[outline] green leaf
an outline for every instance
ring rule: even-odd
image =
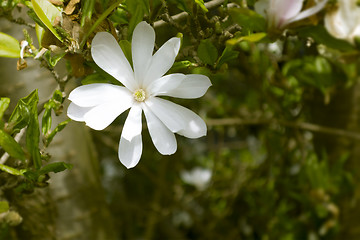
[[[128,61],[131,65],[132,67],[132,60],[131,47],[131,43],[129,41],[125,40],[121,40],[119,43],[120,46],[124,54]]]
[[[114,78],[114,77],[107,73],[99,67],[94,63],[90,63],[90,62],[86,64],[88,65],[94,69],[95,69],[96,73],[86,76],[81,82],[83,85],[95,83],[111,83],[117,85],[119,85],[119,81]]]
[[[12,137],[8,134],[2,130],[0,128],[0,145],[11,157],[22,160],[25,160],[25,155],[20,145],[15,141],[13,137]]]
[[[254,42],[258,42],[265,38],[267,35],[268,34],[262,32],[260,33],[256,33],[245,36],[242,36],[231,39],[226,42],[226,44],[230,45],[234,45],[240,42],[245,41]]]
[[[208,9],[206,8],[203,0],[194,0],[197,5],[205,12],[208,12]]]
[[[18,40],[17,40],[11,36],[4,33],[0,32],[0,57],[15,58],[19,58],[20,56],[20,46]]]
[[[53,109],[56,115],[58,115],[60,114],[62,110],[62,106],[63,98],[61,91],[57,90],[55,90],[55,91],[52,98],[46,103],[44,105],[44,114],[42,118],[42,131],[43,135],[47,136],[50,132],[52,123],[52,119],[51,114]]]
[[[44,55],[43,55],[45,59],[46,59],[48,64],[50,68],[54,68],[57,63],[66,55],[66,52],[64,51],[57,54],[52,54],[52,52],[50,51],[46,51]]]
[[[26,97],[20,99],[12,113],[9,119],[8,124],[8,129],[11,134],[12,134],[27,126],[30,120],[30,110],[33,106],[37,104],[38,100],[37,91],[35,90],[30,94]]]
[[[180,0],[181,1],[177,0],[169,0],[169,2],[173,3],[171,4],[176,4],[177,8],[181,10],[190,14],[190,15],[192,14],[191,9],[188,5],[188,3],[187,5],[188,1]]]
[[[348,42],[344,40],[338,39],[335,38],[328,33],[324,26],[320,25],[315,25],[317,26],[310,26],[299,29],[298,32],[299,36],[306,38],[310,37],[310,38],[314,39],[315,42],[323,44],[331,48],[336,49],[343,51],[349,51],[354,50],[354,47]]]
[[[2,118],[9,105],[10,101],[10,99],[8,98],[1,98],[0,101],[0,122]]]
[[[138,7],[132,15],[128,26],[128,38],[130,39],[135,28],[137,24],[141,22],[144,16],[144,12],[143,8],[139,7]]]
[[[41,168],[38,172],[39,175],[48,174],[48,173],[53,172],[55,173],[63,171],[67,169],[71,169],[73,165],[62,162],[54,162],[56,163],[51,163]]]
[[[84,85],[96,83],[109,83],[109,80],[105,78],[102,77],[102,74],[98,73],[94,73],[94,74],[89,75],[84,78],[81,80],[81,84]]]
[[[128,12],[121,8],[116,8],[113,13],[109,18],[111,21],[117,24],[127,24],[129,23],[128,18]]]
[[[207,40],[201,40],[197,50],[198,56],[202,62],[203,62],[206,64],[213,65],[216,61],[218,57],[218,53],[217,49],[212,43],[209,39],[205,39]]]
[[[82,5],[82,9],[81,26],[83,27],[85,23],[86,19],[91,20],[92,15],[95,7],[95,4],[96,0],[87,0],[85,1],[81,1]]]
[[[288,62],[284,65],[283,70],[283,74],[286,76],[292,76],[296,78],[300,82],[304,84],[312,86],[318,89],[326,95],[328,90],[333,87],[342,79],[347,79],[342,69],[337,67],[324,57],[318,56],[308,56],[301,59],[296,59]]]
[[[232,47],[227,46],[222,53],[222,54],[218,60],[216,66],[218,68],[219,68],[225,63],[229,61],[237,58],[239,54],[239,52],[232,50]]]
[[[20,176],[24,175],[24,173],[28,170],[23,169],[19,170],[8,166],[6,165],[0,164],[0,170],[1,170],[8,173],[12,175]]]
[[[47,28],[62,42],[63,41],[62,39],[53,26],[54,21],[56,17],[61,17],[61,11],[49,2],[50,1],[44,0],[31,0],[32,6],[33,4],[33,9],[38,17]]]
[[[64,129],[67,124],[72,120],[69,119],[67,120],[66,120],[58,124],[58,126],[52,131],[51,132],[51,133],[46,136],[45,146],[48,146],[51,142],[56,134]]]
[[[249,9],[245,8],[230,8],[229,11],[230,15],[234,21],[240,25],[243,29],[244,30],[243,32],[265,32],[267,27],[266,22],[266,20],[259,14]]]
[[[40,131],[39,126],[37,110],[37,106],[39,99],[37,90],[35,90],[28,96],[29,100],[28,108],[29,112],[29,122],[28,127],[26,131],[26,145],[28,150],[31,155],[33,163],[35,168],[38,169],[41,167],[41,158],[39,148]]]
[[[9,203],[6,201],[0,201],[0,213],[3,213],[8,211],[9,209]]]
[[[187,60],[185,60],[183,61],[175,62],[172,67],[171,66],[170,72],[175,73],[173,72],[177,72],[184,69],[191,67],[195,67],[198,65]]]

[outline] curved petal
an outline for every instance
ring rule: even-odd
[[[277,6],[278,13],[276,14],[280,15],[281,18],[286,20],[296,16],[298,14],[299,14],[302,8],[304,0],[277,0]]]
[[[166,100],[155,97],[149,97],[145,102],[145,103],[150,109],[165,125],[168,128],[173,132],[177,132],[185,128],[185,124],[182,118],[182,116],[180,112],[176,111],[176,108],[172,108],[174,104],[174,103],[171,102]]]
[[[170,74],[162,77],[150,83],[150,84],[147,89],[147,92],[152,96],[160,95],[162,94],[163,95],[169,91],[177,88],[185,78],[186,76],[183,74],[178,73],[180,74]]]
[[[104,32],[97,33],[92,42],[91,53],[93,59],[98,66],[121,82],[124,86],[133,91],[138,87],[134,79],[134,75],[131,67],[119,45],[114,37],[110,33]]]
[[[176,152],[177,148],[177,144],[176,139],[174,133],[169,130],[151,111],[145,104],[142,105],[146,119],[149,132],[154,145],[159,152],[164,155],[170,155]]]
[[[141,88],[143,80],[151,62],[155,41],[155,32],[153,28],[148,24],[144,20],[135,27],[133,34],[132,41],[132,55],[135,77],[135,78]]]
[[[174,63],[176,57],[179,51],[180,47],[180,38],[175,37],[170,39],[153,55],[151,63],[147,72],[146,75],[143,85],[147,86],[153,81],[163,76],[171,67]]]
[[[132,97],[131,93],[125,87],[109,84],[104,84],[98,83],[94,84],[84,85],[76,88],[70,93],[68,98],[77,105],[83,107],[90,107],[100,105],[107,102],[111,101],[120,102],[125,102],[129,101]]]
[[[349,28],[349,24],[347,24],[338,11],[332,11],[334,12],[327,13],[324,18],[324,23],[325,27],[330,34],[337,38],[347,38],[352,30]]]
[[[324,20],[325,26],[328,32],[332,35],[337,38],[345,39],[351,43],[354,43],[354,37],[360,35],[360,8],[357,6],[355,1],[339,1],[339,5],[338,9],[326,13]]]
[[[81,107],[71,102],[67,110],[67,116],[73,120],[82,122],[85,121],[84,115],[92,109],[92,107]]]
[[[120,139],[118,155],[119,159],[123,165],[127,168],[132,168],[136,166],[140,160],[142,153],[143,146],[142,145],[142,138],[141,134],[136,136],[130,141],[129,141],[122,137]]]
[[[183,98],[187,99],[198,98],[204,95],[210,86],[212,85],[209,78],[206,76],[198,74],[190,74],[185,76],[185,78],[180,84],[177,88],[168,91],[164,94],[157,94],[160,95],[164,95],[174,97]]]
[[[157,97],[154,97],[147,100],[146,103],[147,105],[154,114],[172,131],[189,138],[196,138],[201,137],[206,135],[207,128],[205,123],[200,117],[190,110],[177,104],[171,102]]]
[[[318,3],[314,6],[305,10],[293,17],[287,20],[283,25],[286,25],[291,23],[308,17],[315,14],[324,8],[324,7],[327,2],[327,0],[322,0],[322,1]]]
[[[142,114],[142,109],[139,104],[134,104],[131,108],[127,118],[124,125],[122,133],[122,138],[126,139],[126,140],[130,141],[136,136],[140,134],[141,134],[142,126],[142,118],[141,120]]]
[[[129,102],[108,102],[93,108],[84,115],[84,119],[86,124],[87,125],[93,129],[98,130],[102,130],[111,124],[119,115],[130,107],[134,103],[131,101],[127,101]]]

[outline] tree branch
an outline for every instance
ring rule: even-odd
[[[357,133],[346,130],[335,128],[328,127],[310,123],[302,122],[293,122],[280,120],[268,119],[244,120],[237,118],[227,118],[223,119],[206,119],[206,123],[209,127],[214,126],[238,125],[262,125],[279,124],[288,127],[292,128],[296,128],[313,132],[315,132],[343,137],[351,138],[360,141],[360,133]]]
[[[205,3],[205,7],[210,10],[218,7],[222,5],[225,1],[226,0],[213,0]],[[172,18],[171,19],[176,22],[178,22],[186,18],[189,14],[187,12],[183,12],[170,17]],[[163,20],[159,20],[155,22],[154,23],[154,28],[157,28],[165,25],[168,24],[168,23]],[[233,7],[237,4],[235,4],[229,3],[231,4],[227,4],[227,7]]]

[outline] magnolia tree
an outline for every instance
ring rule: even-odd
[[[360,7],[357,0],[209,0],[30,0],[0,0],[0,69],[1,73],[0,106],[0,239],[312,239],[359,239],[360,233],[357,223],[360,215],[359,192],[360,90],[358,79],[360,44]]]

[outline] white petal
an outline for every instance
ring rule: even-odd
[[[147,105],[154,114],[172,131],[189,138],[196,138],[201,137],[206,135],[207,128],[205,123],[200,117],[190,110],[179,105],[163,99],[154,97],[147,100],[146,103]]]
[[[120,86],[109,84],[98,84],[93,84],[85,85],[75,88],[69,95],[69,99],[77,105],[84,107],[90,107],[100,105],[104,103],[112,101],[121,102],[126,102],[133,98],[131,94],[126,88]]]
[[[144,21],[138,24],[135,28],[133,33],[132,42],[132,56],[135,75],[135,78],[139,84],[139,86],[142,86],[143,79],[144,79],[148,69],[151,62],[153,52],[154,48],[155,38],[155,32],[153,28],[148,24]]]
[[[93,59],[98,66],[121,82],[123,85],[132,91],[139,87],[134,80],[133,72],[131,67],[119,45],[114,37],[110,33],[104,32],[97,33],[92,42],[91,53]]]
[[[141,157],[143,145],[142,147],[142,138],[141,134],[133,138],[132,141],[129,141],[122,137],[121,137],[119,145],[119,149],[118,153],[119,159],[124,166],[129,169],[135,167],[138,163]]]
[[[278,12],[279,10],[278,14],[284,19],[288,19],[294,17],[298,14],[299,14],[302,8],[304,0],[278,0],[277,2]]]
[[[146,77],[144,81],[144,86],[148,86],[151,82],[163,76],[171,67],[174,63],[176,57],[179,51],[180,47],[180,38],[175,37],[170,39],[156,52],[152,58],[152,60],[149,68],[147,72]]]
[[[170,74],[165,76],[164,76],[150,83],[151,84],[147,87],[147,91],[150,95],[154,96],[159,95],[163,95],[169,91],[177,88],[185,78],[186,76],[183,74]]]
[[[93,108],[84,115],[84,119],[86,124],[90,127],[96,130],[102,130],[112,123],[115,119],[117,117],[123,112],[129,108],[132,104],[132,102],[128,101],[130,102],[108,102]]]
[[[332,35],[337,38],[345,39],[352,43],[353,43],[354,37],[360,35],[360,8],[356,6],[356,1],[350,1],[346,0],[346,1],[341,0],[339,3],[339,7],[335,11],[327,12],[324,19],[326,30]]]
[[[124,125],[122,133],[122,138],[126,139],[126,140],[130,141],[136,136],[140,134],[141,134],[142,126],[142,118],[141,120],[142,114],[142,108],[138,105],[140,104],[134,104],[131,108],[127,118]]]
[[[73,103],[70,103],[69,108],[68,106],[67,113],[68,117],[72,119],[73,120],[77,121],[81,121],[81,122],[85,121],[84,115],[93,108],[91,107],[81,107]]]
[[[166,126],[168,128],[173,132],[177,132],[185,128],[186,124],[183,120],[181,114],[181,113],[176,111],[176,108],[170,110],[170,108],[172,108],[174,104],[169,101],[155,97],[151,97],[145,101],[145,103],[150,109]]]
[[[147,104],[142,104],[147,123],[148,129],[154,145],[159,152],[164,155],[169,155],[175,153],[177,149],[177,144],[176,139],[174,133],[169,130],[151,111],[146,105]]]
[[[160,95],[164,95],[174,97],[190,99],[193,98],[198,98],[204,95],[209,87],[212,85],[209,78],[206,76],[198,74],[188,74],[190,75],[186,75],[186,77],[180,84],[177,88],[167,91],[166,94],[157,94]]]
[[[327,0],[322,0],[322,1],[318,3],[314,6],[310,8],[303,11],[294,17],[287,20],[284,24],[285,25],[289,24],[296,21],[303,19],[315,14],[316,13],[323,9],[325,5],[327,2]]]

